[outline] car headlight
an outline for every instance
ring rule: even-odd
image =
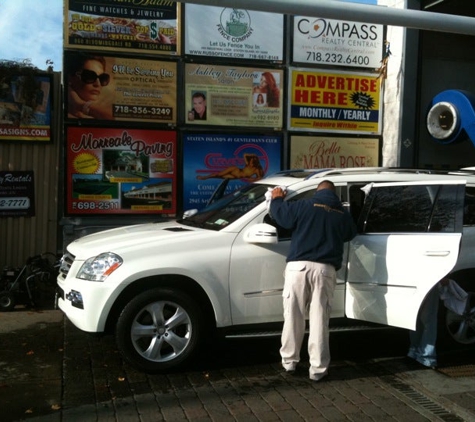
[[[103,253],[95,257],[89,258],[81,267],[77,274],[77,278],[92,281],[98,281],[102,282],[114,271],[124,262],[121,257],[113,253],[107,252],[109,253]]]

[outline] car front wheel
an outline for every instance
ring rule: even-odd
[[[185,293],[171,289],[159,288],[146,291],[133,298],[124,308],[119,317],[116,328],[116,339],[119,350],[126,361],[139,370],[151,373],[167,371],[187,364],[195,356],[204,336],[204,320],[199,306]]]

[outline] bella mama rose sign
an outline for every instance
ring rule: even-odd
[[[298,169],[321,168],[338,168],[361,167],[374,167],[379,165],[379,138],[343,138],[320,136],[291,136],[291,147],[290,168]]]

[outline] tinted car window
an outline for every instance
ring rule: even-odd
[[[435,204],[432,218],[429,229],[430,232],[452,232],[456,231],[455,224],[457,220],[456,215],[458,208],[456,199],[456,195],[454,191],[454,186],[448,185],[444,186],[441,186],[438,195],[437,200]]]
[[[357,223],[362,209],[364,204],[365,195],[362,189],[366,184],[352,184],[349,188],[349,196],[350,212],[356,224]]]
[[[464,225],[475,225],[475,187],[467,187],[466,190],[464,209]]]
[[[424,187],[420,186],[393,186],[389,187],[372,189],[367,200],[371,205],[364,230],[366,232],[422,232],[426,231],[429,223],[432,206],[430,199]]]
[[[456,216],[457,210],[457,201],[460,187],[455,185],[409,185],[405,186],[376,187],[371,190],[364,205],[364,210],[358,226],[361,231],[374,233],[401,232],[454,232],[456,229],[455,225],[458,220]]]

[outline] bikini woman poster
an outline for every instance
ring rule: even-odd
[[[184,157],[183,162],[183,209],[200,209],[204,207],[219,184],[224,180],[229,180],[226,192],[230,192],[246,184],[260,179],[281,169],[281,136],[263,136],[195,133],[184,135],[183,144]]]

